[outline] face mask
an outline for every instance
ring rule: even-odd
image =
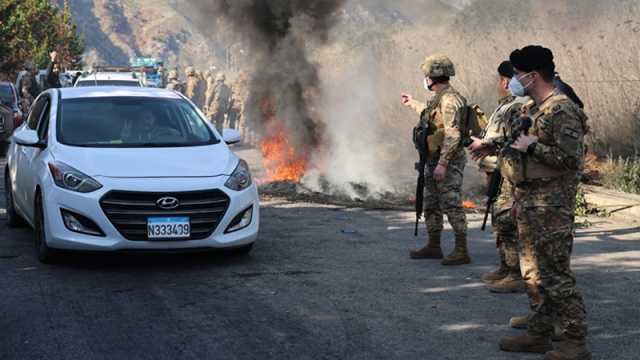
[[[427,91],[431,91],[431,89],[428,83],[428,79],[426,78],[424,78],[423,85],[425,90]]]
[[[526,95],[526,89],[531,83],[525,87],[521,82],[516,76],[513,76],[510,81],[509,84],[509,89],[514,96],[518,97],[522,97]],[[531,73],[527,73],[522,77],[526,77]]]

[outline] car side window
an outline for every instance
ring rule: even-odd
[[[40,140],[47,140],[47,136],[48,132],[49,124],[50,113],[51,103],[49,99],[47,99],[46,103],[39,122],[37,128],[38,135]]]
[[[27,125],[29,129],[36,130],[40,119],[42,114],[43,109],[48,102],[48,97],[42,95],[32,107],[27,120]]]

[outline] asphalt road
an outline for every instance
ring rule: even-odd
[[[58,265],[42,265],[35,260],[30,229],[8,229],[4,220],[4,199],[0,204],[0,359],[444,359],[541,359],[541,356],[501,353],[496,344],[501,336],[518,333],[507,326],[508,317],[526,313],[525,295],[494,295],[487,292],[477,278],[495,265],[495,252],[491,236],[478,231],[480,215],[472,215],[470,237],[473,265],[446,269],[435,262],[407,260],[407,249],[420,243],[412,237],[412,214],[404,212],[383,212],[274,201],[263,204],[261,239],[248,258],[234,258],[223,255],[175,256],[71,255]],[[640,308],[640,246],[637,223],[616,223],[596,218],[594,226],[578,232],[574,265],[589,308],[591,331],[589,339],[595,359],[640,359]],[[445,233],[446,250],[452,247],[450,230]]]

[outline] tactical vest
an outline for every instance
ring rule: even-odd
[[[420,115],[420,121],[429,125],[430,128],[434,129],[433,133],[428,136],[427,140],[429,152],[429,156],[434,156],[440,153],[441,148],[445,138],[443,115],[441,104],[441,97],[447,93],[451,92],[463,99],[463,103],[467,103],[465,98],[452,88],[448,88],[440,93],[434,98],[428,102],[426,107]],[[465,106],[462,118],[465,122],[464,124],[458,124],[458,127],[462,134],[469,131],[466,128],[466,121],[469,110],[467,106]]]
[[[515,184],[532,180],[557,178],[574,172],[568,169],[560,169],[552,167],[538,161],[534,158],[511,148],[504,148],[499,159],[499,165],[503,176]],[[553,126],[552,121],[546,120],[564,111],[579,117],[585,133],[587,129],[586,123],[587,119],[586,115],[580,110],[575,105],[569,98],[564,95],[554,95],[546,101],[537,109],[534,107],[525,109],[530,115],[533,122],[533,126],[530,135],[536,135],[539,139],[539,143],[546,144],[553,144],[556,140],[548,136],[544,130],[546,126]]]

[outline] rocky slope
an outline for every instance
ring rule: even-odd
[[[131,56],[155,56],[165,58],[169,63],[182,66],[193,64],[203,67],[213,63],[225,65],[231,60],[229,54],[234,52],[226,47],[238,37],[224,32],[214,20],[202,19],[195,14],[188,0],[69,0],[80,30],[86,39],[87,52],[85,57],[87,64],[106,64],[125,65]],[[336,14],[339,24],[353,31],[363,31],[368,27],[392,27],[409,25],[427,18],[434,20],[442,17],[462,2],[455,0],[402,0],[396,1],[374,0],[351,0]]]

